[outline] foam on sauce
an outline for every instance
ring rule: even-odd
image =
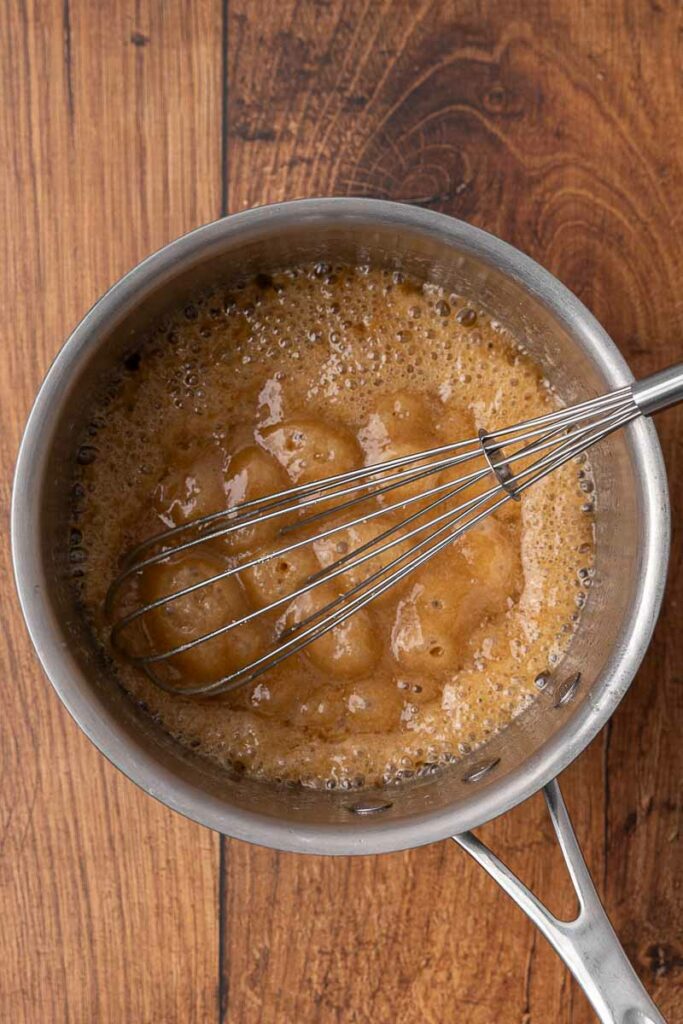
[[[245,499],[472,435],[480,426],[499,427],[548,412],[558,404],[536,365],[510,334],[458,298],[384,270],[320,264],[286,271],[214,293],[188,306],[130,353],[96,410],[77,459],[71,550],[74,579],[86,615],[105,651],[110,630],[102,609],[108,585],[117,573],[122,553],[146,536]],[[535,678],[558,665],[568,645],[592,576],[593,498],[588,464],[569,463],[510,503],[324,638],[231,695],[193,699],[164,693],[123,659],[116,658],[119,681],[179,741],[213,760],[261,777],[332,788],[389,782],[457,759],[510,722],[535,696]],[[205,588],[147,617],[146,637],[167,648],[264,605],[388,525],[384,516]],[[276,528],[267,523],[150,570],[137,582],[136,599],[153,600],[276,543]],[[208,682],[256,656],[273,640],[274,615],[175,657],[171,669],[177,679]],[[316,591],[281,607],[282,626],[307,616],[321,598]],[[350,569],[343,582],[345,589],[357,582],[359,569]],[[326,585],[324,600],[334,597],[334,586]]]

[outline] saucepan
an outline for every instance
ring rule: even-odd
[[[283,850],[319,854],[378,854],[454,837],[529,915],[560,954],[583,987],[600,1020],[614,1024],[645,1024],[662,1021],[617,940],[590,880],[555,779],[604,726],[634,678],[651,636],[664,589],[669,543],[669,507],[665,473],[655,429],[649,421],[639,420],[598,446],[591,455],[597,493],[595,577],[573,643],[534,703],[486,745],[437,773],[388,788],[353,793],[277,787],[232,775],[182,748],[123,693],[112,664],[94,644],[75,603],[69,580],[67,549],[68,486],[77,438],[92,412],[90,398],[132,345],[166,312],[210,284],[310,259],[361,260],[405,270],[466,296],[523,339],[564,401],[579,401],[632,381],[632,375],[613,342],[580,301],[540,266],[500,239],[450,217],[402,204],[351,198],[299,200],[243,212],[200,228],[170,244],[133,269],[96,303],[67,341],[47,375],[31,413],[20,450],[13,495],[12,534],[16,581],[29,632],[47,675],[72,716],[101,752],[142,788],[168,806],[225,835]],[[574,921],[558,921],[471,832],[542,789],[578,897],[579,913]]]

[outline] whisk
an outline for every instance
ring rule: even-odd
[[[127,554],[107,596],[107,612],[113,619],[122,587],[149,568],[210,542],[282,518],[275,550],[248,555],[245,560],[160,598],[128,610],[113,624],[110,642],[162,689],[186,696],[220,694],[245,685],[327,633],[413,572],[505,503],[518,500],[528,488],[629,422],[683,401],[683,362],[602,396],[498,430],[479,429],[477,436],[293,487],[216,512],[172,528],[144,541]],[[299,587],[264,606],[167,650],[132,651],[125,639],[127,630],[155,610],[244,571],[351,528],[399,512],[403,517],[307,578]],[[161,676],[158,669],[170,659],[273,612],[284,611],[294,600],[359,568],[368,574],[301,620],[281,629],[269,651],[218,679],[189,686]],[[422,480],[424,487],[394,501],[395,491]],[[462,467],[463,474],[443,482],[443,472]]]

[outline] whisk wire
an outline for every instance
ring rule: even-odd
[[[241,503],[233,508],[211,513],[184,524],[173,527],[139,544],[127,555],[113,591],[129,576],[165,559],[169,553],[163,549],[141,562],[134,561],[141,552],[192,530],[199,531],[199,535],[175,547],[173,553],[179,554],[212,539],[226,537],[249,526],[263,523],[292,511],[292,499],[300,498],[294,507],[298,510],[326,501],[330,501],[349,493],[374,487],[377,496],[481,456],[482,445],[488,451],[510,432],[516,435],[504,444],[511,445],[542,434],[547,424],[557,423],[560,430],[586,418],[592,406],[592,414],[618,405],[631,394],[628,387],[615,393],[527,421],[525,426],[538,428],[519,433],[519,426],[488,432],[480,432],[478,437],[416,453],[330,477],[323,481],[315,481]],[[457,456],[403,470],[377,481],[377,475],[413,462],[425,460],[469,445],[472,449]],[[330,514],[324,511],[280,529],[283,534]],[[203,532],[206,525],[226,518],[232,521],[226,526],[212,532]],[[333,510],[341,511],[367,499],[366,493]],[[357,480],[361,482],[334,491],[338,484]]]
[[[378,517],[441,492],[441,497],[425,508],[419,509],[407,519],[351,553],[355,556],[366,547],[373,546],[386,535],[398,531],[442,502],[482,479],[493,468],[489,466],[460,478],[457,482],[446,482],[418,495],[411,496],[392,505],[382,507],[364,516],[331,527],[316,536],[315,540],[320,541],[342,530],[347,530]],[[270,559],[283,556],[310,544],[310,538],[305,537],[299,541],[231,567],[147,604],[123,617],[112,629],[112,642],[117,646],[119,634],[135,620],[168,603],[187,596],[217,582],[254,567]],[[152,658],[138,660],[142,663],[161,660],[183,652],[256,617],[275,606],[271,605],[243,618]],[[540,441],[510,456],[506,464],[541,450],[553,441],[544,440],[554,435],[559,428],[555,428]],[[215,531],[177,546],[171,554],[175,556],[207,540],[224,535],[224,531]],[[136,565],[133,571],[138,572],[169,557],[168,551],[162,551]],[[366,499],[366,494],[350,502],[327,511],[330,515]],[[330,567],[315,574],[316,581],[322,582],[330,577]],[[392,543],[403,542],[430,524],[425,524]],[[449,468],[460,460],[444,460],[438,463],[438,469]],[[294,524],[301,528],[309,525],[314,517],[309,517]],[[483,438],[490,436],[481,431],[480,443],[488,462],[488,457]],[[392,545],[386,545],[371,554],[375,557]],[[305,589],[290,595],[290,599],[300,595]],[[436,469],[430,468],[425,475],[431,475]],[[403,484],[392,484],[388,491]],[[118,583],[123,581],[125,574],[121,574]],[[376,497],[378,492],[374,492],[369,496]]]
[[[173,559],[197,546],[285,516],[296,517],[279,528],[280,538],[301,530],[302,538],[233,564],[218,573],[133,609],[112,625],[111,642],[163,689],[188,695],[224,693],[248,683],[333,629],[398,583],[507,502],[519,499],[526,490],[571,459],[576,459],[602,439],[643,414],[646,398],[636,403],[632,386],[628,385],[608,394],[495,431],[480,430],[478,436],[292,487],[172,527],[140,543],[126,556],[106,598],[110,613],[120,586],[151,566]],[[298,587],[268,604],[168,650],[137,654],[129,652],[121,639],[126,628],[149,613],[274,558],[279,558],[400,510],[404,517],[307,577]],[[369,564],[370,572],[300,620],[279,630],[276,646],[245,665],[212,682],[189,686],[176,684],[156,674],[154,666],[284,607],[313,590]],[[342,514],[433,476],[465,466],[475,459],[483,460],[483,466],[351,518],[337,521]],[[492,475],[492,487],[440,512],[441,507]],[[337,517],[328,528],[311,533],[311,529],[320,519]],[[391,559],[373,569],[373,561],[402,545]],[[672,394],[681,387],[679,367]]]
[[[576,445],[577,440],[589,434],[590,427],[573,436],[569,447],[555,450],[552,454],[528,469],[523,470],[515,476],[510,475],[505,482],[462,505],[457,509],[436,518],[372,552],[360,559],[355,559],[342,571],[349,571],[368,559],[376,557],[396,544],[404,542],[427,527],[435,525],[445,519],[450,520],[445,527],[433,533],[411,549],[411,553],[463,519],[467,513],[480,506],[496,493],[507,492],[507,496],[486,511],[486,515],[509,499],[515,499],[529,486],[571,458],[581,453],[596,442],[592,437],[582,444]],[[374,579],[388,571],[392,567],[408,555],[403,555],[379,570],[370,577],[362,581],[305,619],[290,628],[287,633],[292,632],[317,618],[329,609],[344,601],[358,590],[363,589]],[[327,573],[337,565],[375,543],[375,539],[329,566],[318,575],[323,579],[329,579]],[[619,420],[604,420],[594,426],[601,426],[603,430],[602,436],[629,421],[620,417]],[[479,516],[468,522],[447,540],[451,543],[482,518]],[[510,457],[509,462],[528,455],[548,445],[535,445]],[[533,476],[529,481],[522,483],[522,479],[532,469],[536,470],[544,468],[544,472]],[[446,499],[442,498],[433,503],[426,511]],[[401,524],[385,532],[387,534],[401,528]],[[638,413],[629,413],[629,419],[633,419]],[[398,580],[392,577],[392,584]],[[433,553],[441,549],[440,545]],[[378,595],[374,593],[369,599]],[[419,511],[413,518],[421,514]]]
[[[349,617],[428,560],[490,513],[513,497],[515,493],[506,493],[489,508],[483,510],[452,533],[369,590],[367,588],[416,551],[450,530],[473,510],[481,507],[495,494],[505,489],[494,487],[488,491],[464,504],[455,512],[446,513],[412,531],[408,534],[353,562],[345,571],[422,531],[425,528],[446,520],[445,525],[434,531],[416,545],[351,588],[280,635],[280,651],[286,652],[286,656],[307,646],[334,625],[340,625]],[[310,584],[251,615],[162,654],[142,659],[142,664],[163,660],[215,637],[238,625],[242,625],[255,616],[292,600],[311,589]],[[252,680],[283,659],[278,657],[270,661],[265,656],[251,664],[248,670],[239,670],[214,683],[223,689],[227,684],[232,688]],[[567,459],[563,449],[571,448],[572,452],[580,453],[592,440],[576,447],[576,436],[565,446],[535,465],[536,471],[547,465],[543,473],[536,472],[530,480],[519,485],[521,491]],[[529,455],[532,451],[545,446],[539,442],[515,456]],[[344,601],[347,605],[343,614],[336,616],[332,610]],[[527,469],[511,478],[511,482],[520,481],[531,470]],[[290,643],[297,638],[301,642],[290,650]],[[338,573],[327,573],[318,583]],[[592,428],[585,428],[582,434],[588,434]],[[292,641],[282,644],[289,635]],[[602,427],[604,420],[595,426]],[[434,505],[440,504],[443,499],[439,499]]]

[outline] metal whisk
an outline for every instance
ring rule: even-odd
[[[184,696],[220,694],[254,681],[260,675],[330,631],[416,569],[508,501],[518,500],[529,487],[626,424],[683,400],[683,363],[607,394],[497,431],[479,430],[478,436],[297,486],[202,517],[159,534],[136,546],[125,558],[120,573],[110,587],[107,599],[108,613],[113,616],[122,586],[153,566],[199,546],[285,516],[277,549],[256,555],[196,583],[126,612],[113,626],[110,641],[161,688]],[[156,609],[269,560],[281,557],[347,529],[399,511],[406,516],[306,579],[299,588],[247,614],[166,651],[132,652],[124,639],[126,630]],[[304,618],[282,630],[270,651],[219,679],[189,687],[160,677],[154,667],[262,616],[288,607],[296,598],[365,565],[369,574]],[[420,492],[392,502],[387,496],[416,480],[426,482]],[[467,471],[457,478],[435,483],[429,478],[461,466]],[[478,485],[475,495],[453,504],[453,499]],[[389,560],[372,569],[372,560],[391,551]],[[349,514],[340,524],[339,513]],[[487,478],[491,486],[480,490]],[[362,504],[372,506],[360,514]]]

